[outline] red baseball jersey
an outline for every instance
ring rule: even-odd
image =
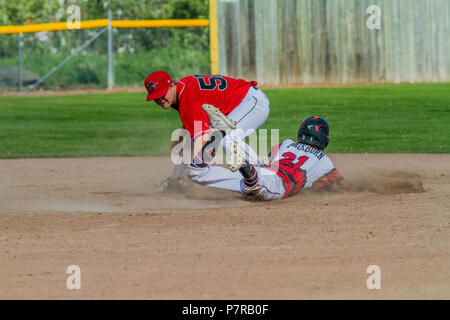
[[[208,115],[202,108],[202,104],[210,104],[218,108],[223,114],[227,115],[239,105],[247,93],[250,87],[258,84],[254,81],[250,82],[242,79],[236,79],[224,76],[216,75],[195,75],[182,78],[176,83],[177,87],[178,101],[178,109],[183,126],[191,135],[194,138],[208,130],[210,121]],[[196,120],[198,125],[193,125]]]

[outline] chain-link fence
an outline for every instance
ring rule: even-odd
[[[107,87],[108,67],[108,31],[102,28],[86,29],[17,34],[0,34],[0,91],[18,91],[20,77],[19,70],[20,60],[18,54],[22,55],[21,62],[23,91],[28,91],[30,87],[60,64],[76,53],[78,48],[86,47],[32,90],[59,90],[88,87],[103,88]],[[162,69],[168,71],[175,79],[189,74],[209,72],[209,28],[193,28],[160,28],[112,29],[113,41],[113,71],[116,86],[134,86],[142,84],[146,76],[152,71]],[[23,45],[19,51],[19,38]]]

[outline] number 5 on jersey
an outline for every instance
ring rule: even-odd
[[[199,86],[201,90],[214,90],[217,86],[219,90],[225,90],[227,87],[227,81],[222,76],[208,75],[195,75],[194,77],[197,79]]]

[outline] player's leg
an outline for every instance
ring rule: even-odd
[[[283,181],[275,172],[264,168],[254,166],[243,158],[237,142],[236,142],[228,146],[230,157],[226,159],[228,166],[232,172],[239,172],[243,178],[241,181],[241,192],[247,199],[264,200],[270,200],[281,199],[285,192]]]
[[[226,135],[222,142],[223,149],[227,151],[227,144],[238,142],[241,149],[242,153],[246,160],[253,164],[259,165],[263,163],[254,150],[249,146],[243,140],[261,126],[266,120],[270,111],[269,101],[263,92],[255,87],[251,87],[241,103],[227,116],[223,115],[218,108],[210,105],[203,105],[203,108],[208,115],[211,121],[211,125],[216,129],[226,132]]]
[[[250,164],[246,163],[238,171],[234,172],[222,167],[217,166],[189,164],[187,171],[187,175],[191,181],[204,186],[213,187],[241,193],[246,198],[250,200],[274,200],[282,198],[285,190],[281,179],[273,172],[264,168],[257,168]]]
[[[280,199],[283,197],[285,190],[281,178],[273,172],[264,168],[258,167],[254,167],[253,165],[246,163],[239,171],[245,179],[241,179],[241,192],[247,199],[258,200],[275,200]]]
[[[217,166],[211,166],[205,163],[197,164],[193,162],[188,166],[187,173],[190,180],[201,185],[224,189],[242,193],[247,199],[268,200],[282,199],[285,191],[282,179],[276,173],[264,168],[257,168],[246,161],[241,155],[238,143],[235,142],[228,147],[231,155],[227,160],[228,166],[233,171]]]
[[[242,102],[227,116],[234,121],[236,125],[236,129],[231,131],[227,136],[225,136],[223,145],[226,151],[227,145],[232,140],[238,142],[242,153],[246,161],[252,164],[258,165],[262,164],[262,161],[254,150],[247,144],[243,140],[257,129],[267,120],[270,110],[269,100],[263,92],[255,87],[251,87]]]
[[[230,119],[234,120],[236,125],[236,129],[242,129],[245,131],[249,131],[249,135],[250,134],[261,126],[267,119],[269,115],[270,109],[270,104],[268,99],[264,93],[260,90],[255,87],[250,87],[249,91],[239,105],[231,112],[227,115]]]
[[[212,187],[223,189],[231,191],[240,192],[241,188],[240,184],[242,177],[239,172],[233,172],[225,168],[217,166],[203,165],[198,165],[191,163],[187,168],[186,172],[189,179],[194,182],[203,186],[207,186]]]

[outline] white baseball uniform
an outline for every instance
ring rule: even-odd
[[[298,143],[288,139],[273,148],[271,154],[271,164],[267,167],[256,167],[258,175],[258,181],[257,185],[250,188],[246,185],[240,172],[232,172],[225,168],[217,166],[208,166],[200,168],[189,165],[187,169],[187,174],[191,180],[201,185],[219,188],[242,193],[245,196],[252,199],[265,200],[271,200],[280,199],[291,195],[302,189],[312,187],[319,179],[324,178],[329,181],[342,179],[332,163],[332,162],[326,154],[319,150],[303,143]]]

